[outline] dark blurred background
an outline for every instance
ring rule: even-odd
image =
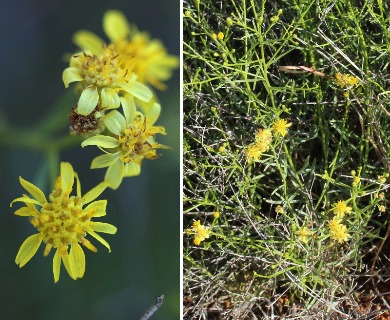
[[[36,231],[26,218],[13,215],[19,204],[9,207],[10,201],[22,195],[23,190],[18,181],[19,176],[38,185],[49,195],[47,160],[45,154],[26,148],[20,148],[12,145],[13,140],[4,135],[0,147],[0,232],[1,236],[0,263],[0,319],[38,319],[42,320],[83,319],[139,319],[160,293],[165,295],[165,302],[152,319],[178,319],[180,310],[179,299],[180,264],[179,199],[180,195],[179,72],[177,68],[164,93],[157,91],[163,110],[157,125],[164,125],[169,135],[156,137],[160,143],[172,146],[174,150],[162,150],[163,156],[155,161],[145,160],[139,177],[125,179],[118,191],[107,190],[99,199],[108,199],[107,216],[96,221],[111,223],[119,228],[116,235],[101,234],[111,246],[112,252],[108,253],[106,249],[92,237],[87,237],[98,249],[97,254],[85,249],[86,259],[86,272],[84,277],[76,281],[71,280],[63,265],[59,283],[54,284],[52,269],[53,250],[48,257],[43,257],[43,244],[29,263],[21,269],[13,262],[21,243]],[[102,16],[107,9],[119,9],[142,31],[148,31],[153,38],[160,39],[172,54],[179,55],[179,1],[109,1],[83,0],[79,1],[59,0],[22,0],[8,1],[0,0],[0,37],[1,41],[0,60],[0,125],[11,124],[20,128],[32,128],[48,115],[63,95],[73,89],[65,89],[61,79],[62,71],[67,67],[63,54],[75,52],[77,47],[71,41],[72,34],[81,29],[90,30],[107,40],[102,28]],[[83,194],[102,180],[105,169],[89,170],[91,160],[101,152],[94,147],[82,149],[78,144],[60,153],[60,161],[70,161],[80,177]],[[71,96],[69,108],[76,100],[77,96]],[[66,127],[58,131],[68,132]]]

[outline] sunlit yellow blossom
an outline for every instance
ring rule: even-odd
[[[31,224],[38,229],[38,233],[27,238],[21,246],[15,260],[16,264],[22,267],[34,256],[42,242],[46,244],[43,256],[48,256],[52,248],[56,249],[53,261],[54,282],[59,281],[61,262],[63,262],[68,273],[72,279],[82,278],[85,271],[85,256],[79,242],[95,253],[97,250],[85,237],[89,234],[110,250],[109,244],[95,232],[115,234],[117,230],[113,225],[105,223],[91,221],[92,218],[106,216],[106,200],[93,201],[103,192],[107,185],[103,183],[94,188],[81,197],[81,186],[77,175],[69,163],[62,162],[60,168],[60,174],[57,179],[54,189],[47,199],[42,191],[36,186],[20,177],[20,182],[22,186],[32,197],[25,195],[14,200],[11,205],[16,202],[23,202],[25,206],[15,211],[16,216],[29,216]],[[76,178],[76,196],[70,196]],[[86,204],[90,205],[83,208]]]
[[[252,163],[254,159],[255,160],[259,160],[263,151],[262,152],[256,144],[250,144],[244,151],[245,154],[248,160],[248,163]]]
[[[359,185],[360,181],[361,180],[359,176],[354,176],[352,184],[353,187],[357,187]]]
[[[233,21],[232,18],[228,17],[226,20],[227,24],[229,27],[233,25]]]
[[[217,38],[217,34],[214,33],[212,34],[211,35],[212,40],[216,40]]]
[[[213,213],[214,218],[217,219],[219,218],[220,214],[221,213],[217,211]]]
[[[259,129],[257,132],[255,137],[256,143],[262,142],[266,142],[266,143],[270,144],[272,140],[272,131],[269,129]]]
[[[225,35],[221,32],[219,32],[217,36],[217,37],[219,40],[223,40],[224,36]]]
[[[386,177],[383,175],[379,176],[378,177],[378,181],[380,184],[384,184],[386,181]]]
[[[346,226],[341,223],[342,220],[335,217],[334,219],[329,221],[328,224],[329,228],[329,232],[331,239],[340,243],[341,243],[348,240],[349,236],[348,231]]]
[[[341,200],[334,205],[333,210],[334,214],[339,218],[343,218],[346,212],[347,214],[351,213],[352,209],[352,207],[348,207],[345,201]]]
[[[263,153],[264,152],[268,151],[270,144],[269,142],[264,141],[260,141],[256,143],[256,146],[259,151]]]
[[[310,236],[314,234],[314,232],[309,230],[307,227],[304,227],[295,232],[298,236],[298,240],[304,243],[308,243],[309,237]]]
[[[218,152],[222,154],[226,153],[226,149],[225,146],[221,145],[223,146],[221,146],[218,148]]]
[[[348,74],[335,73],[335,80],[338,85],[342,88],[349,86],[355,86],[359,81],[359,79],[358,78]]]
[[[275,121],[272,128],[274,130],[275,134],[275,135],[279,135],[283,137],[287,135],[288,131],[288,129],[292,124],[287,122],[287,120],[285,119],[279,119]]]
[[[208,238],[209,238],[210,234],[210,232],[209,228],[205,227],[206,226],[201,225],[200,220],[198,220],[194,222],[192,227],[195,233],[194,240],[194,244],[198,246],[203,241]]]
[[[114,136],[102,135],[97,135],[84,140],[81,145],[83,147],[93,145],[97,146],[106,154],[96,157],[92,162],[91,167],[92,169],[108,167],[105,177],[105,182],[113,189],[117,189],[121,183],[124,177],[127,177],[139,175],[141,170],[141,164],[144,158],[149,159],[157,159],[159,156],[155,150],[159,148],[168,149],[171,148],[160,144],[155,141],[155,134],[166,134],[164,126],[153,126],[159,116],[161,109],[159,104],[155,103],[145,115],[137,110],[133,100],[131,104],[131,99],[124,97],[121,101],[125,117],[115,109],[105,116],[104,121],[106,127]]]
[[[269,148],[270,144],[272,141],[272,133],[270,129],[260,129],[256,132],[255,139],[255,143],[250,144],[245,150],[244,152],[248,159],[248,163],[252,163],[254,159],[255,160],[259,160],[259,157],[260,159],[262,153],[267,151]]]
[[[70,67],[66,68],[63,73],[63,82],[68,89],[70,83],[75,82],[80,82],[82,92],[79,99],[77,107],[75,110],[77,113],[85,116],[90,114],[98,106],[104,109],[115,108],[119,108],[119,93],[124,92],[132,95],[141,100],[146,102],[150,101],[153,95],[151,91],[137,80],[137,77],[128,61],[134,58],[117,53],[112,47],[102,47],[98,55],[89,52],[74,54],[70,61]]]
[[[282,206],[278,205],[275,209],[275,212],[281,214],[285,214],[285,212]]]
[[[155,39],[151,39],[147,33],[141,32],[133,25],[129,24],[126,18],[120,11],[110,10],[104,14],[103,21],[103,28],[110,41],[109,47],[113,49],[117,54],[128,58],[123,63],[123,69],[131,71],[137,75],[137,81],[146,84],[150,84],[160,89],[164,89],[165,85],[161,82],[167,80],[171,77],[173,69],[177,68],[179,64],[179,59],[175,56],[169,55],[166,49],[160,41]],[[100,55],[104,49],[104,41],[94,34],[88,31],[83,30],[76,33],[73,40],[81,49],[90,51],[94,54]]]

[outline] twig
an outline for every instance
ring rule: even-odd
[[[163,304],[164,296],[165,295],[160,295],[156,297],[156,301],[155,302],[145,313],[140,319],[141,320],[146,320],[150,318],[157,310]]]

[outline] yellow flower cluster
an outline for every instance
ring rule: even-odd
[[[347,241],[349,237],[347,225],[342,224],[342,220],[346,214],[350,214],[353,208],[348,206],[346,201],[340,200],[332,206],[332,210],[335,215],[332,220],[328,221],[329,230],[329,234],[331,239],[340,243]]]
[[[335,73],[335,81],[339,87],[340,86],[341,88],[348,87],[352,87],[358,84],[359,80],[358,78],[348,74]]]
[[[302,227],[304,228],[300,228],[296,233],[298,236],[298,240],[304,243],[308,243],[309,239],[309,236],[311,236],[315,233],[314,232],[309,230],[307,227]]]
[[[348,214],[352,212],[352,207],[347,206],[347,204],[345,201],[341,200],[334,205],[333,210],[333,211],[336,216],[337,217],[341,219],[345,216],[346,212]]]
[[[328,221],[329,231],[329,232],[331,239],[340,243],[347,241],[349,237],[348,231],[347,227],[343,224],[342,225],[342,220],[335,216],[332,220]]]
[[[194,244],[198,246],[199,246],[201,242],[210,237],[210,229],[201,224],[200,220],[196,220],[198,221],[194,221],[193,226],[192,224],[192,229],[195,233],[194,238]]]
[[[54,249],[53,272],[55,282],[59,281],[62,262],[70,277],[75,280],[83,277],[85,270],[85,256],[82,246],[96,253],[97,249],[87,238],[91,237],[101,243],[110,251],[110,246],[98,233],[115,234],[117,230],[115,226],[93,220],[106,215],[107,200],[95,200],[107,187],[118,189],[124,177],[139,176],[143,159],[155,159],[159,157],[157,150],[170,148],[160,144],[154,139],[157,134],[166,135],[164,127],[155,125],[162,109],[152,88],[165,89],[164,81],[168,80],[179,63],[178,58],[170,55],[160,41],[151,39],[148,34],[139,32],[135,26],[131,26],[121,12],[112,10],[105,13],[103,20],[103,28],[109,40],[108,44],[90,31],[80,31],[75,34],[74,41],[79,47],[80,51],[71,56],[68,67],[63,71],[62,79],[67,89],[71,83],[76,82],[79,95],[77,105],[70,111],[70,133],[85,136],[82,147],[94,145],[104,152],[92,161],[91,168],[107,168],[104,180],[85,194],[81,195],[81,184],[77,174],[70,163],[64,162],[60,163],[60,171],[52,191],[48,197],[36,186],[20,177],[20,183],[27,193],[11,202],[11,206],[18,201],[25,205],[16,210],[13,214],[30,218],[30,222],[37,231],[22,243],[15,260],[16,264],[23,268],[36,253],[43,242],[45,257]],[[195,222],[196,242],[199,243],[209,236],[208,229]]]
[[[272,129],[259,129],[255,136],[255,142],[251,144],[246,148],[244,152],[248,160],[248,163],[252,163],[254,159],[255,160],[259,160],[262,154],[268,150],[270,146],[273,139],[273,134],[276,136],[280,136],[284,137],[288,133],[288,129],[292,124],[287,122],[287,120],[283,119],[279,119],[274,122]]]
[[[80,95],[77,105],[72,111],[70,117],[70,122],[71,133],[84,135],[87,139],[82,143],[82,147],[95,145],[105,153],[97,157],[92,161],[91,168],[107,168],[105,179],[107,186],[113,189],[117,189],[124,178],[139,175],[141,171],[141,164],[143,159],[155,159],[160,156],[155,149],[168,148],[156,142],[154,137],[158,134],[166,134],[164,127],[154,125],[160,115],[161,107],[152,91],[150,85],[160,89],[166,88],[162,82],[170,78],[172,74],[172,70],[178,66],[178,57],[170,56],[160,41],[151,39],[146,33],[139,32],[136,27],[129,24],[125,16],[119,11],[110,10],[103,16],[103,28],[110,42],[106,43],[96,35],[88,31],[80,31],[75,34],[74,41],[82,50],[71,57],[69,67],[63,71],[63,82],[67,88],[71,82],[77,82]],[[123,114],[118,111],[121,105]]]

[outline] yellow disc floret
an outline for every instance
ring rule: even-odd
[[[79,59],[80,69],[80,74],[84,79],[87,85],[94,85],[100,87],[108,86],[122,78],[125,82],[131,78],[131,72],[129,72],[129,69],[122,69],[119,59],[119,56],[113,49],[105,47],[102,56],[82,54],[74,57]]]
[[[133,122],[128,128],[124,130],[123,135],[118,138],[122,152],[120,159],[126,163],[130,162],[134,162],[140,165],[144,157],[151,160],[159,157],[156,152],[155,148],[158,148],[160,146],[154,139],[154,135],[158,133],[165,134],[165,132],[161,127],[151,126],[147,126],[145,117],[137,117]]]
[[[49,196],[50,202],[43,204],[39,214],[35,216],[31,219],[31,223],[36,227],[42,236],[42,240],[46,245],[44,254],[45,256],[49,254],[52,247],[62,250],[67,249],[70,244],[79,242],[85,245],[85,240],[84,238],[87,234],[91,218],[88,213],[83,211],[82,206],[82,201],[79,197],[75,196],[70,197],[66,194],[60,188],[53,191]],[[88,248],[95,252],[97,251],[95,247],[89,244]]]

